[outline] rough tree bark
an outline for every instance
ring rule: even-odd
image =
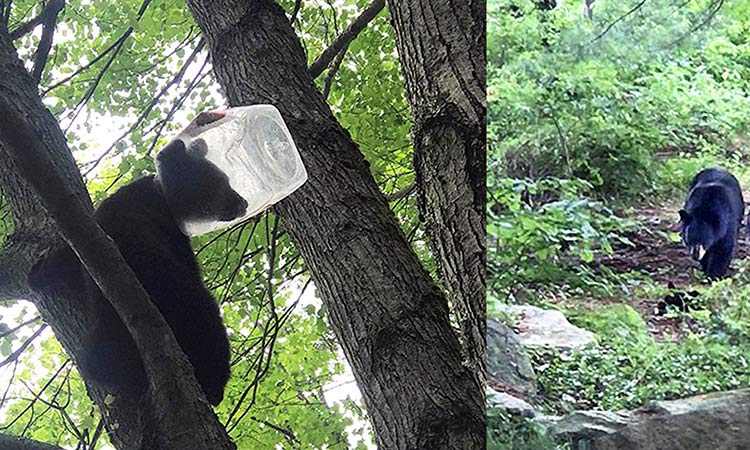
[[[308,74],[304,52],[281,7],[270,0],[188,0],[188,4],[210,47],[214,71],[232,106],[267,102],[278,106],[296,142],[310,176],[308,182],[275,209],[303,254],[328,313],[328,318],[360,385],[381,449],[480,449],[485,445],[483,390],[476,376],[462,365],[460,347],[449,322],[447,301],[422,266],[406,240],[355,143],[334,117]]]
[[[15,233],[7,242],[0,259],[0,284],[5,297],[32,300],[70,355],[77,359],[83,332],[88,328],[79,292],[36,293],[28,290],[26,274],[35,260],[52,244],[60,243],[54,217],[108,298],[115,300],[114,306],[130,329],[143,354],[151,387],[148,398],[141,402],[121,396],[107,406],[104,394],[90,387],[92,397],[102,409],[113,442],[120,449],[146,449],[169,450],[201,448],[229,449],[234,447],[206,401],[202,401],[188,362],[166,324],[152,304],[114,245],[98,227],[91,216],[93,209],[74,161],[57,122],[43,105],[36,91],[36,86],[18,58],[5,27],[0,23],[0,112],[4,119],[0,126],[0,183],[12,209]],[[38,197],[43,199],[50,214],[41,206]]]
[[[420,216],[424,219],[431,247],[442,280],[455,309],[461,331],[463,348],[468,363],[483,380],[486,355],[485,260],[486,149],[485,136],[486,99],[485,90],[485,26],[486,0],[459,2],[448,0],[387,0],[413,118],[414,159]]]
[[[9,435],[0,435],[0,449],[5,450],[65,450],[61,447],[47,444],[32,440]]]

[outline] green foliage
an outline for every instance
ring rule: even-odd
[[[569,445],[555,440],[541,424],[521,417],[508,414],[501,408],[488,407],[487,414],[488,431],[487,436],[487,450],[559,450],[570,449]]]
[[[598,276],[592,273],[585,265],[594,261],[596,252],[611,253],[613,241],[629,242],[621,234],[623,230],[630,226],[629,222],[618,217],[601,203],[586,197],[592,187],[590,183],[580,180],[545,179],[537,181],[500,178],[491,176],[488,182],[488,196],[487,215],[489,289],[495,296],[500,292],[508,292],[514,287],[522,286],[530,288],[539,283],[561,283],[565,281],[582,285],[595,283]]]
[[[749,263],[747,259],[741,261],[738,273],[733,277],[714,282],[709,285],[698,287],[694,290],[699,294],[697,302],[700,307],[690,312],[690,316],[700,324],[704,333],[719,341],[723,341],[727,345],[750,345],[750,286],[747,281],[750,281]]]
[[[640,273],[612,275],[602,259],[629,228],[639,226],[617,218],[611,211],[664,201],[672,205],[681,203],[694,174],[709,166],[723,166],[737,175],[742,186],[750,184],[748,133],[750,125],[750,2],[713,2],[709,0],[596,2],[592,20],[583,17],[580,2],[563,2],[551,11],[542,11],[533,0],[490,0],[488,4],[488,233],[489,313],[498,312],[497,304],[519,300],[553,302],[577,325],[595,332],[597,342],[584,350],[566,353],[532,352],[533,364],[550,413],[596,408],[615,410],[637,407],[649,400],[674,398],[750,385],[750,370],[746,354],[750,348],[750,296],[747,260],[740,261],[737,275],[717,283],[685,287],[698,293],[689,313],[669,312],[680,331],[673,337],[653,338],[654,321],[645,322],[640,313],[624,303],[605,307],[614,300],[643,307],[668,294],[661,266],[653,268],[660,276],[659,284]],[[499,448],[550,448],[532,441],[540,436],[534,425],[500,416],[488,419]],[[654,234],[676,242],[677,234],[658,229]],[[632,257],[651,258],[636,250]]]
[[[0,247],[7,237],[11,235],[13,231],[13,226],[12,217],[9,204],[4,197],[0,191]]]
[[[700,335],[692,334],[680,342],[667,340],[659,343],[647,333],[645,325],[637,312],[624,305],[617,305],[589,314],[582,314],[571,319],[576,325],[588,327],[597,334],[597,344],[586,349],[569,354],[552,354],[538,353],[534,355],[537,374],[545,389],[549,407],[558,412],[580,409],[599,408],[609,410],[627,409],[643,405],[648,400],[677,398],[708,392],[738,388],[750,384],[750,368],[747,357],[750,344],[728,345],[725,339],[713,334]]]
[[[747,186],[750,182],[750,169],[741,151],[737,148],[730,152],[717,149],[707,149],[698,153],[690,154],[682,153],[664,160],[660,165],[656,175],[658,187],[655,193],[658,199],[677,199],[682,202],[688,187],[695,175],[703,169],[709,167],[724,167],[737,177],[741,186]]]
[[[582,178],[592,183],[601,195],[634,197],[655,188],[656,154],[678,150],[693,152],[709,148],[724,148],[748,128],[747,72],[750,68],[746,43],[749,37],[745,19],[729,7],[722,9],[714,21],[696,29],[705,14],[706,1],[692,1],[680,6],[666,0],[645,3],[633,14],[618,22],[603,34],[605,27],[624,15],[636,2],[608,2],[597,6],[595,21],[581,20],[579,5],[567,4],[548,12],[535,10],[532,1],[514,1],[521,11],[510,15],[510,1],[494,0],[489,4],[488,39],[488,121],[489,159],[500,162],[508,176],[539,178],[551,177]]]

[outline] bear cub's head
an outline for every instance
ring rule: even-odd
[[[191,222],[231,221],[244,215],[248,206],[248,202],[231,187],[228,176],[206,158],[208,149],[204,139],[196,139],[186,146],[183,140],[178,138],[174,140],[156,155],[157,177],[174,218],[180,223]]]

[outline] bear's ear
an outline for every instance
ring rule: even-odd
[[[156,155],[156,161],[161,162],[172,160],[173,161],[177,160],[178,161],[186,156],[186,148],[185,143],[180,139],[178,138],[173,140],[166,146]]]
[[[682,209],[680,210],[679,211],[680,221],[685,224],[689,224],[691,220],[691,217],[689,213],[683,209]]]
[[[188,152],[190,155],[194,155],[198,157],[205,158],[208,152],[208,147],[206,142],[203,138],[199,138],[190,142],[188,148]]]

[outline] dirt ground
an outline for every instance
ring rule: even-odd
[[[597,260],[599,264],[605,265],[618,274],[636,271],[646,274],[659,284],[666,288],[670,282],[679,290],[689,291],[691,286],[699,285],[702,281],[693,274],[700,269],[698,263],[692,260],[681,242],[671,242],[668,237],[669,232],[679,232],[678,206],[664,206],[642,209],[630,217],[643,225],[647,230],[631,233],[627,236],[634,245],[617,244],[613,255]],[[648,325],[650,332],[656,337],[670,336],[677,339],[681,338],[685,330],[692,325],[688,319],[681,317],[669,317],[657,314],[657,308],[660,298],[634,298],[630,304],[639,311]],[[743,258],[748,257],[746,233],[742,233],[735,258]]]

